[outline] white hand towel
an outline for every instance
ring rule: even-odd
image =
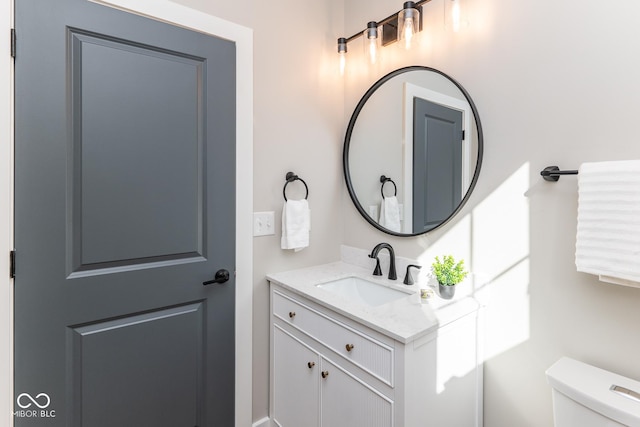
[[[598,275],[604,281],[632,286],[640,286],[640,160],[588,163],[581,165],[578,177],[578,219],[576,245],[576,263],[577,271]]]
[[[310,211],[307,199],[301,200],[289,200],[284,203],[282,218],[282,228],[281,249],[292,249],[297,252],[309,246],[310,216]]]
[[[399,204],[397,198],[394,196],[383,198],[381,203],[380,210],[379,224],[384,227],[392,231],[399,232],[401,231]]]

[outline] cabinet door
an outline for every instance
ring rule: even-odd
[[[273,397],[273,418],[277,425],[284,427],[300,427],[304,426],[319,427],[319,388],[320,366],[318,354],[289,334],[281,329],[277,325],[273,325]]]
[[[329,361],[323,358],[322,362],[321,383],[322,404],[321,413],[322,427],[393,427],[393,402],[358,379]]]

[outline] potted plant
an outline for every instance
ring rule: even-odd
[[[441,260],[437,255],[431,266],[432,272],[439,284],[439,292],[441,297],[445,299],[452,299],[455,293],[455,285],[461,282],[466,277],[468,273],[465,269],[463,259],[456,263],[456,262],[453,256],[449,255],[444,255]]]

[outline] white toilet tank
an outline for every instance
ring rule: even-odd
[[[640,382],[597,368],[564,356],[548,369],[546,373],[548,381],[552,388],[555,427],[640,427]]]

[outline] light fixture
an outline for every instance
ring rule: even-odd
[[[409,49],[413,38],[416,33],[422,30],[422,5],[423,5],[433,0],[421,0],[416,2],[410,1],[405,2],[402,10],[391,15],[379,21],[370,21],[364,31],[360,31],[350,37],[346,38],[342,37],[338,39],[338,53],[340,56],[340,71],[343,75],[345,65],[347,49],[347,44],[359,37],[362,36],[366,56],[372,64],[376,63],[379,59],[380,52],[382,46],[387,46],[397,41],[401,42],[402,46]]]
[[[343,75],[345,70],[346,60],[347,46],[347,42],[346,38],[342,37],[338,39],[338,48],[339,60],[340,74]]]
[[[416,4],[412,1],[408,1],[404,3],[403,8],[398,14],[398,24],[397,37],[399,44],[407,50],[411,48],[411,44],[415,34],[420,30],[420,11],[416,8]]]
[[[369,59],[370,64],[374,64],[377,62],[379,54],[381,39],[377,22],[373,21],[369,21],[367,25],[367,29],[363,33],[363,45],[365,53]]]

